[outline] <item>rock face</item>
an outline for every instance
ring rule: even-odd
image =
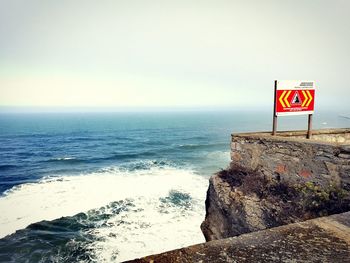
[[[202,223],[201,228],[207,242],[208,241],[215,240],[234,236],[267,228],[274,226],[269,222],[265,222],[262,215],[263,211],[262,206],[259,204],[260,200],[257,196],[251,195],[244,195],[242,191],[235,187],[235,185],[229,181],[225,173],[219,173],[210,178],[209,188],[207,192],[206,205],[206,217],[204,222]]]
[[[280,200],[279,196],[272,195],[266,181],[261,180],[260,176],[257,172],[240,170],[231,168],[231,169],[217,174],[211,177],[206,200],[206,216],[204,221],[201,226],[202,231],[207,241],[215,240],[239,235],[245,233],[252,232],[285,224],[302,221],[302,213],[288,202],[292,197],[285,200]],[[295,191],[286,188],[291,191],[293,196]],[[239,180],[231,180],[234,178]],[[261,189],[256,188],[261,186]]]
[[[211,262],[215,263],[232,262],[306,262],[350,262],[350,212],[347,213],[314,219],[299,223],[292,224],[230,238],[212,241],[155,255],[129,261],[128,262],[138,263],[155,262],[162,263],[177,262],[181,263],[194,262]]]
[[[231,166],[226,170],[222,171],[211,177],[206,202],[206,217],[201,226],[202,231],[207,241],[225,238],[291,223],[303,221],[308,219],[350,210],[350,129],[339,129],[337,130],[323,130],[314,132],[312,140],[306,140],[302,132],[287,132],[281,133],[277,136],[272,136],[268,133],[250,133],[233,135],[231,146]]]

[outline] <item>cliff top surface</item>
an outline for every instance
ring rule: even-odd
[[[350,262],[350,212],[341,214],[319,218],[310,220],[251,233],[225,239],[212,241],[155,255],[129,261],[127,262],[225,262]]]
[[[296,141],[306,143],[312,143],[336,145],[340,145],[341,146],[346,145],[350,145],[350,128],[343,128],[339,129],[327,129],[313,130],[311,139],[306,139],[306,131],[302,130],[294,131],[280,131],[274,136],[269,132],[256,132],[240,133],[236,133],[232,134],[232,138],[241,139],[239,138],[246,139],[252,139],[280,141],[289,141],[294,142]]]

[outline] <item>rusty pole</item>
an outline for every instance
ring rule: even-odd
[[[275,80],[274,89],[274,100],[273,117],[273,122],[272,135],[276,135],[277,125],[277,121],[276,108],[276,104],[277,88],[277,80]]]
[[[309,114],[308,117],[308,128],[307,135],[307,139],[310,139],[312,135],[312,118],[313,114]]]

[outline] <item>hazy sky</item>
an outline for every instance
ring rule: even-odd
[[[317,85],[316,107],[348,107],[350,91],[350,32],[350,0],[328,0],[224,1],[219,0],[205,1],[185,0],[135,1],[69,0],[65,1],[43,0],[0,0],[0,106],[75,106],[132,107],[225,106],[232,107],[253,106],[265,108],[272,107],[274,79],[290,79],[315,80]]]

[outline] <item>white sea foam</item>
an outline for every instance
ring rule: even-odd
[[[51,160],[58,161],[70,160],[74,160],[77,158],[71,157],[56,157],[58,158],[54,158]]]
[[[123,171],[113,168],[105,169],[100,172],[77,176],[65,176],[57,178],[48,178],[36,183],[26,184],[13,188],[0,198],[0,236],[3,237],[27,226],[32,223],[44,220],[52,220],[64,216],[68,216],[105,206],[114,201],[132,199],[136,209],[132,211],[124,211],[110,218],[106,225],[90,230],[92,235],[96,237],[95,241],[89,245],[99,262],[108,262],[114,258],[119,261],[129,259],[205,241],[199,227],[205,212],[204,203],[207,186],[207,180],[191,171],[169,167],[154,167],[150,169],[131,171]],[[167,205],[165,211],[161,211],[162,204],[160,199],[168,196],[173,191],[189,194],[191,198],[191,209],[184,209],[180,206]],[[127,223],[120,224],[121,220]]]

